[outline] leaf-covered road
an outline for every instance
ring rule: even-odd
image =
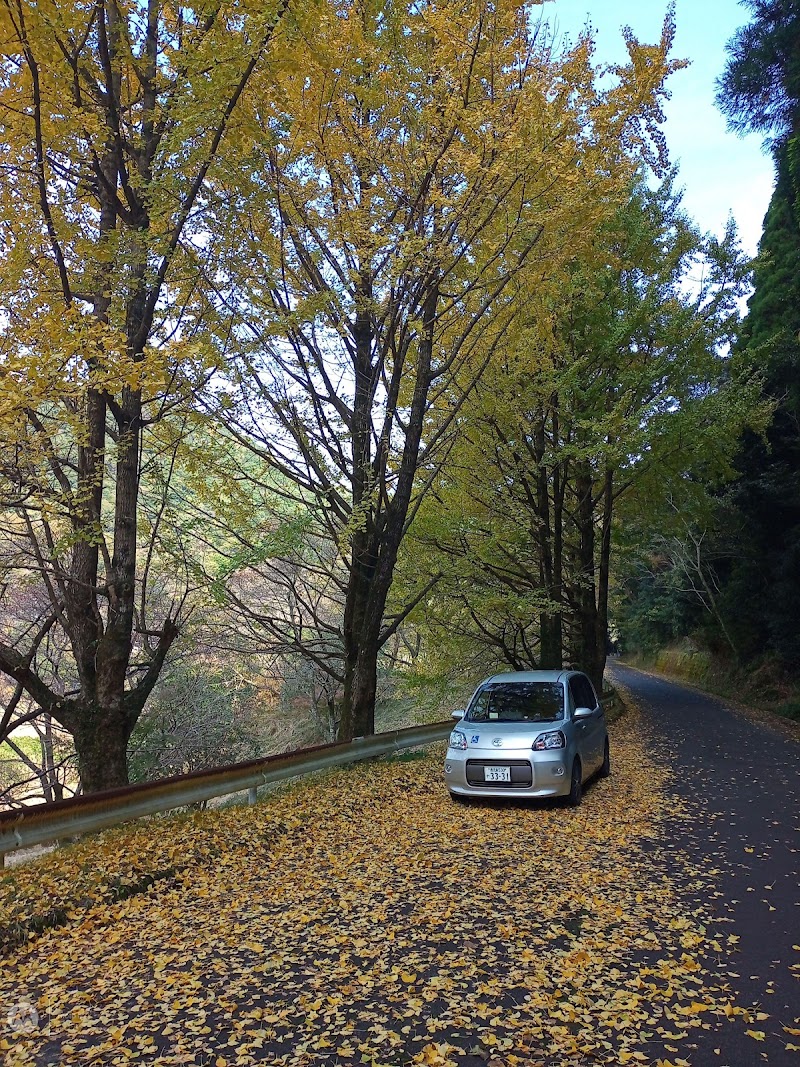
[[[753,722],[724,703],[684,686],[618,666],[614,668],[614,679],[634,690],[655,749],[667,753],[670,764],[677,769],[669,785],[683,803],[687,816],[674,823],[675,843],[681,845],[689,865],[702,861],[714,870],[710,909],[713,919],[736,938],[736,953],[725,962],[736,1002],[757,1004],[766,1017],[750,1028],[755,1037],[748,1038],[747,1028],[725,1027],[718,1033],[700,1032],[691,1061],[693,1067],[722,1063],[736,1067],[759,1063],[800,1065],[800,762],[798,730],[778,729],[768,722]]]
[[[732,871],[724,847],[702,848],[707,820],[693,795],[668,770],[673,742],[649,712],[628,715],[613,727],[614,775],[589,787],[580,810],[544,805],[453,806],[440,780],[441,748],[418,760],[364,766],[307,783],[256,807],[156,822],[110,833],[13,872],[0,883],[0,930],[9,951],[0,976],[0,1048],[8,1067],[33,1064],[355,1065],[556,1065],[648,1063],[745,1065],[799,1062],[790,1045],[800,1045],[800,1008],[786,1009],[797,986],[800,951],[783,946],[781,998],[741,979],[743,932],[724,895]],[[35,921],[57,926],[14,946]]]

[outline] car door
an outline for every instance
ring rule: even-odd
[[[596,770],[600,767],[603,761],[606,736],[606,727],[604,711],[600,700],[589,678],[584,675],[584,680],[587,691],[587,697],[591,697],[589,706],[595,708],[594,713],[590,720],[591,726],[591,743],[596,759]]]
[[[573,727],[579,757],[582,765],[584,779],[592,773],[594,758],[592,746],[590,718],[573,719]],[[569,679],[569,686],[571,709],[573,713],[578,708],[585,707],[585,693],[580,684],[580,675],[572,675]]]
[[[587,773],[592,773],[599,768],[602,762],[605,738],[605,725],[603,711],[589,678],[582,674],[574,674],[569,681],[573,699],[573,707],[587,707],[592,709],[592,715],[575,723],[578,730],[578,742],[584,767]]]

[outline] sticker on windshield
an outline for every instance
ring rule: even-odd
[[[471,739],[471,743],[476,745],[479,741],[479,735],[472,735]]]

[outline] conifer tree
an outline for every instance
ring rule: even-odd
[[[776,185],[765,219],[753,289],[740,347],[762,370],[765,394],[775,405],[772,421],[764,436],[745,433],[737,463],[741,475],[730,494],[743,530],[738,558],[732,562],[724,596],[741,652],[747,657],[771,650],[787,663],[800,663],[800,626],[795,607],[800,590],[800,316],[800,169],[798,165],[798,135],[800,131],[800,4],[795,0],[750,0],[753,21],[738,31],[729,44],[730,59],[719,84],[718,103],[734,131],[762,133],[776,161]]]

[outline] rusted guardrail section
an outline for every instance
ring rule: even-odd
[[[430,743],[445,738],[454,725],[450,720],[359,738],[351,742],[324,745],[275,756],[108,791],[46,805],[42,804],[0,814],[0,864],[5,853],[114,826],[130,820],[273,783],[367,758],[371,758]]]

